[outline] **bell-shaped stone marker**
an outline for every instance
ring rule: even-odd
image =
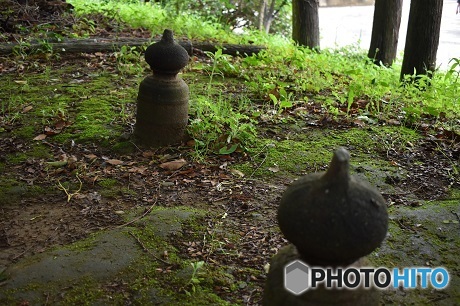
[[[136,141],[147,146],[156,147],[174,144],[181,142],[184,137],[188,119],[188,111],[189,89],[187,85],[182,79],[177,76],[181,69],[187,65],[189,58],[187,51],[181,46],[174,41],[172,30],[165,29],[161,41],[153,44],[148,47],[145,53],[145,59],[153,71],[153,75],[148,76],[141,82],[137,99],[137,110],[134,134]]]
[[[328,170],[323,173],[315,173],[304,176],[292,183],[283,194],[278,211],[278,223],[283,234],[292,244],[283,248],[272,259],[264,293],[263,305],[379,305],[379,292],[361,287],[354,290],[327,288],[323,286],[308,291],[308,286],[285,290],[286,281],[294,282],[303,272],[297,268],[288,274],[286,268],[298,259],[310,267],[357,268],[369,265],[365,256],[380,246],[386,235],[388,227],[388,217],[386,203],[378,190],[361,180],[349,174],[349,165],[350,155],[346,149],[340,148],[335,151]]]

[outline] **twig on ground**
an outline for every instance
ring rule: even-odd
[[[247,306],[251,304],[250,301],[251,303],[251,299],[253,295],[253,294],[256,290],[255,288],[253,291],[252,289],[249,293],[249,296],[247,296],[246,303]]]
[[[69,193],[70,188],[68,189],[63,186],[59,180],[58,181],[58,188],[66,193],[67,197],[67,202],[70,202],[71,198],[76,195],[81,191],[82,186],[82,182],[77,173],[76,177],[78,180],[80,185],[79,186],[78,190],[72,193]]]
[[[250,178],[254,175],[257,170],[262,166],[267,158],[268,154],[268,152],[267,152],[262,161],[254,170],[249,177]]]
[[[140,216],[139,216],[128,222],[118,226],[115,228],[121,228],[129,225],[141,219],[151,212],[151,211],[156,204],[157,202],[157,198],[152,205]]]
[[[138,151],[143,152],[133,141],[130,141],[131,144],[135,146]]]
[[[143,249],[145,251],[154,258],[159,261],[167,265],[171,265],[172,264],[160,258],[154,254],[147,248],[145,246],[136,235],[135,235],[131,232],[127,232],[133,237],[134,237],[139,244]]]
[[[32,246],[27,247],[24,251],[17,255],[12,258],[12,261],[14,261],[19,258],[23,256],[26,253],[33,248],[33,244]]]
[[[264,157],[262,161],[256,168],[247,179],[253,178],[252,177],[255,173],[264,163],[268,156],[268,150],[267,150]],[[275,146],[274,144],[270,143],[271,144],[266,144],[261,150],[252,157],[253,158],[263,153],[265,149],[267,149],[271,148]]]

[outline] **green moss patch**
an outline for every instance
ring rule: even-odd
[[[79,67],[69,67],[54,70],[50,68],[43,74],[33,74],[24,79],[9,75],[5,77],[9,80],[1,84],[6,84],[3,90],[8,98],[4,102],[3,111],[11,116],[15,115],[15,121],[22,125],[13,131],[13,134],[20,138],[30,140],[44,131],[45,127],[54,128],[56,123],[63,121],[67,122],[67,126],[58,131],[57,135],[51,136],[55,140],[63,143],[69,140],[84,142],[92,141],[108,145],[110,144],[109,138],[117,137],[124,128],[125,121],[135,114],[128,112],[126,104],[135,103],[136,88],[122,87],[118,84],[119,79],[112,75],[97,75],[97,78],[67,72],[71,70],[78,71]],[[24,83],[18,91],[16,81]]]
[[[49,191],[43,187],[36,185],[29,185],[22,181],[19,181],[13,178],[4,177],[0,177],[0,204],[12,203],[24,198],[31,198],[36,197]]]
[[[362,172],[366,174],[372,183],[376,182],[374,174],[368,172],[372,168],[379,171],[378,175],[382,181],[392,173],[398,173],[398,168],[376,155],[374,159],[369,160],[369,152],[378,150],[382,146],[383,138],[390,139],[391,134],[398,139],[398,145],[402,146],[411,141],[416,141],[419,136],[411,130],[398,127],[391,128],[387,127],[370,131],[356,128],[335,131],[310,129],[291,135],[290,139],[281,140],[269,139],[262,139],[253,151],[255,157],[248,163],[236,165],[235,168],[243,172],[246,176],[251,175],[257,177],[297,177],[306,173],[316,172],[325,170],[331,159],[333,151],[340,146],[346,147],[351,153],[351,164],[355,172]],[[381,152],[388,150],[382,147]],[[394,145],[395,141],[390,145]]]
[[[384,302],[400,304],[409,301],[414,304],[426,304],[430,301],[440,296],[450,296],[452,301],[460,296],[460,281],[456,276],[458,269],[458,255],[460,251],[460,239],[459,230],[460,224],[457,216],[453,212],[458,213],[458,202],[459,190],[454,190],[447,200],[422,202],[422,206],[414,208],[401,205],[389,207],[389,214],[390,219],[388,235],[380,248],[372,253],[369,257],[374,266],[384,266],[388,268],[401,267],[417,267],[424,266],[435,267],[442,266],[447,269],[451,277],[449,286],[442,291],[430,290],[404,290],[403,294],[395,294],[390,291],[384,293]]]

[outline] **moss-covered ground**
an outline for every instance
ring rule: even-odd
[[[460,300],[458,276],[459,232],[458,215],[459,211],[458,144],[455,139],[433,138],[434,129],[384,120],[375,123],[366,123],[348,115],[334,116],[326,110],[310,117],[308,103],[299,102],[289,107],[274,107],[272,102],[250,90],[244,78],[209,76],[212,65],[208,58],[193,59],[183,76],[189,84],[191,92],[188,138],[181,144],[160,148],[146,148],[133,139],[138,84],[148,72],[144,64],[132,64],[129,71],[118,64],[116,56],[106,53],[51,61],[30,57],[21,70],[4,74],[0,80],[2,90],[0,117],[0,208],[1,215],[0,242],[0,302],[4,305],[46,303],[66,305],[76,304],[203,305],[260,305],[268,261],[286,243],[277,226],[276,211],[279,200],[287,185],[301,175],[326,170],[335,147],[344,146],[351,152],[351,172],[380,189],[389,207],[390,223],[388,236],[381,247],[369,256],[374,265],[387,267],[416,266],[445,266],[452,275],[451,286],[444,291],[422,290],[396,290],[383,293],[382,303],[409,304],[435,303],[453,305]],[[41,279],[59,267],[75,273],[45,281]],[[185,164],[179,169],[168,169],[167,162],[185,159]],[[110,261],[121,263],[108,268],[107,274],[96,272]],[[40,266],[39,274],[27,273]],[[48,261],[63,265],[43,266]]]

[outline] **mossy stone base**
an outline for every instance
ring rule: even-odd
[[[375,289],[370,289],[358,288],[353,290],[335,289],[327,289],[322,286],[315,289],[310,289],[298,296],[291,293],[284,288],[284,267],[295,260],[302,260],[294,245],[290,244],[279,251],[272,259],[270,265],[270,269],[265,286],[263,300],[263,306],[306,306],[321,305],[325,306],[330,305],[350,306],[361,305],[365,305],[370,306],[375,305],[379,305],[380,293]],[[369,266],[366,258],[362,258],[349,266],[357,268]]]

